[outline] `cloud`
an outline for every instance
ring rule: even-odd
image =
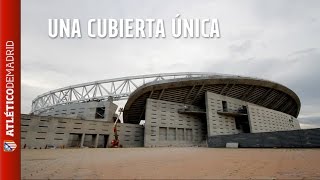
[[[274,81],[282,84],[293,90],[300,98],[302,105],[300,114],[303,115],[315,113],[319,113],[320,105],[320,85],[319,81],[320,77],[319,71],[320,67],[320,54],[319,49],[313,48],[303,50],[295,51],[282,58],[266,58],[256,59],[258,58],[245,59],[234,61],[227,59],[222,60],[218,62],[213,62],[207,61],[205,71],[214,72],[219,71],[228,74],[237,74],[247,76],[251,76]]]
[[[22,3],[22,113],[30,112],[31,100],[38,95],[51,90],[75,84],[104,79],[126,76],[152,73],[198,71],[243,75],[257,77],[275,81],[288,87],[298,94],[302,103],[300,115],[301,123],[305,127],[319,124],[314,120],[305,120],[309,117],[319,117],[320,101],[320,85],[319,81],[320,77],[320,46],[319,1],[302,2],[298,1],[277,1],[273,0],[264,2],[260,1],[203,1],[199,2],[187,1],[169,1],[153,2],[145,1],[143,6],[139,3],[127,1],[113,3],[105,1],[97,3],[71,0],[62,4],[54,1],[40,1],[30,0]],[[218,18],[222,37],[218,39],[206,39],[202,38],[188,39],[175,39],[169,36],[164,39],[90,39],[85,36],[81,39],[52,39],[48,37],[47,22],[49,18],[79,18],[83,24],[90,18],[163,18],[168,26],[166,30],[170,35],[170,21],[177,14],[181,14],[181,18]]]
[[[298,119],[300,124],[301,128],[307,129],[312,128],[320,128],[320,116],[313,116],[311,117],[302,117]]]
[[[22,112],[23,113],[29,113],[31,112],[31,108],[32,100],[37,96],[45,92],[46,89],[45,88],[41,88],[41,86],[35,87],[37,86],[30,86],[29,84],[23,83],[21,84],[22,88],[23,86],[21,95],[22,97],[22,102],[23,102],[21,106]]]
[[[234,53],[245,53],[250,49],[252,44],[250,40],[246,40],[248,41],[245,41],[239,44],[233,44],[229,46],[230,51]]]

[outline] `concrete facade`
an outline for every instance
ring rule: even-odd
[[[205,96],[205,109],[192,105],[148,98],[146,102],[145,111],[145,127],[137,124],[127,124],[129,123],[118,124],[119,138],[123,147],[157,147],[180,146],[207,146],[207,141],[208,137],[224,135],[255,133],[280,131],[295,130],[300,129],[299,123],[297,119],[290,115],[227,96],[206,91]],[[116,107],[113,103],[107,101],[103,102],[91,102],[60,107],[60,110],[53,111],[50,113],[58,113],[45,116],[22,115],[21,124],[21,143],[28,148],[44,148],[48,145],[59,147],[108,147],[113,139],[113,121],[109,118],[112,117]],[[92,119],[97,107],[106,107],[104,119]],[[83,109],[84,118],[78,118]],[[66,116],[64,117],[53,117],[55,116]]]
[[[245,117],[239,120],[244,121],[246,117],[248,122],[248,126],[251,130],[247,133],[269,132],[278,131],[294,130],[301,129],[298,120],[294,117],[290,115],[253,104],[233,98],[209,92],[206,92],[206,106],[207,118],[208,136],[223,135],[237,134],[244,133],[244,129],[238,127],[236,122],[237,117]],[[227,108],[223,110],[223,102],[225,102]]]
[[[224,76],[214,75],[210,76],[184,78],[156,81],[144,84],[131,93],[123,110],[123,123],[118,126],[121,144],[125,147],[143,147],[186,146],[207,146],[207,139],[210,137],[226,135],[264,133],[268,132],[298,130],[300,126],[297,119],[301,106],[299,98],[292,90],[280,84],[270,81],[255,78],[236,76]],[[41,101],[32,104],[39,116],[22,115],[22,142],[29,147],[43,147],[48,144],[57,146],[74,147],[84,146],[91,147],[107,147],[113,137],[112,127],[117,105],[113,103],[110,93],[101,100],[94,98],[89,98],[85,95],[81,98],[65,100],[63,96],[59,102],[51,102],[42,107]],[[48,93],[52,95],[44,94],[42,100],[54,99],[52,93]],[[145,120],[144,127],[138,125],[141,120]],[[45,112],[38,113],[45,108]]]
[[[236,126],[235,117],[233,116],[229,116],[217,113],[219,112],[223,112],[223,108],[222,101],[225,101],[227,104],[227,110],[234,113],[238,112],[238,109],[241,108],[246,105],[246,102],[236,99],[209,92],[206,92],[206,110],[207,118],[208,136],[220,135],[235,134],[241,133],[244,132],[240,129],[237,129]]]
[[[207,136],[206,129],[206,121],[205,116],[200,117],[195,115],[185,114],[179,113],[179,110],[183,110],[185,107],[185,105],[181,103],[175,103],[161,100],[147,99],[146,110],[145,128],[144,141],[144,146],[147,147],[175,146],[206,146],[206,140]],[[198,108],[194,106],[192,106],[187,108],[196,109]]]
[[[58,147],[79,147],[83,146],[90,147],[108,147],[113,138],[113,123],[102,120],[86,120],[54,117],[29,115],[21,114],[21,144],[27,148],[44,148],[48,145],[52,145]],[[121,145],[124,147],[142,147],[144,140],[144,130],[143,126],[136,124],[118,124],[117,128]]]
[[[252,104],[248,104],[249,117],[251,126],[251,131],[252,133],[265,132],[284,131],[301,129],[298,120],[294,117],[290,115],[280,112],[269,109]]]
[[[41,116],[63,117],[70,118],[89,120],[96,120],[94,119],[101,120],[110,121],[110,123],[113,119],[114,114],[118,106],[112,102],[110,101],[89,101],[91,102],[76,103],[68,104],[57,106],[55,106],[48,110],[39,114]]]

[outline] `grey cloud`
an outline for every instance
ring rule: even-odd
[[[320,116],[316,116],[312,117],[308,117],[300,118],[298,119],[300,124],[301,128],[320,128]]]
[[[317,48],[310,48],[306,49],[295,51],[288,56],[294,56],[304,54],[309,54],[317,51]]]
[[[244,53],[248,51],[251,47],[252,46],[252,42],[249,40],[247,40],[239,44],[233,44],[229,46],[230,51],[233,53]]]
[[[65,2],[28,0],[22,2],[22,112],[29,113],[32,99],[44,92],[69,85],[109,78],[142,74],[184,71],[205,71],[258,77],[275,81],[283,84],[297,93],[302,101],[301,117],[315,117],[319,114],[320,104],[320,82],[320,62],[319,9],[320,5],[319,1],[251,1],[203,1],[199,2],[189,1],[165,1],[157,2],[143,1],[143,7],[141,2],[124,1],[120,2],[102,1],[77,1],[73,0]],[[79,18],[83,24],[90,18],[163,18],[170,29],[170,21],[178,13],[184,18],[219,18],[222,38],[218,39],[175,39],[170,37],[170,30],[166,29],[168,37],[164,39],[91,39],[84,37],[76,40],[60,39],[49,39],[47,33],[47,18]],[[301,119],[301,123],[309,127],[318,123],[314,120]]]
[[[36,65],[35,66],[35,62],[31,62],[27,60],[23,60],[26,62],[24,63],[23,64],[23,70],[26,72],[39,72],[40,74],[45,73],[51,72],[54,73],[61,74],[66,72],[61,69],[65,68],[67,68],[62,66],[64,65],[54,63],[54,61],[48,61],[44,59],[39,60],[41,61],[36,61]]]
[[[310,124],[314,124],[320,126],[320,116],[318,117],[311,117],[299,118],[299,120],[301,123]]]
[[[300,50],[296,52],[289,54],[295,54],[288,59],[276,58],[260,58],[262,59],[254,58],[241,60],[237,62],[228,60],[229,59],[222,60],[218,63],[213,62],[213,63],[207,62],[205,70],[214,72],[219,71],[228,74],[235,74],[258,77],[275,81],[280,83],[288,87],[294,91],[300,98],[302,105],[301,113],[304,114],[305,111],[309,111],[304,108],[311,108],[305,105],[311,105],[316,108],[312,111],[319,112],[320,106],[319,101],[320,103],[320,85],[319,81],[320,77],[319,71],[320,67],[320,55],[319,51],[314,48],[304,50]]]
[[[21,95],[23,99],[22,98],[23,102],[21,106],[22,112],[23,113],[29,113],[31,109],[32,100],[37,96],[45,92],[48,89],[46,89],[39,87],[31,86],[27,84],[23,83],[21,85],[23,88]]]
[[[285,20],[288,23],[292,24],[296,22],[301,22],[302,20],[309,19],[314,19],[318,16],[317,12],[320,6],[319,2],[316,0],[309,0],[308,2],[296,0],[280,0],[282,1],[270,0],[272,1],[255,2],[253,5],[255,12],[255,13],[259,19],[260,18],[266,21],[273,22],[280,22]],[[303,12],[305,16],[301,16],[301,12]]]

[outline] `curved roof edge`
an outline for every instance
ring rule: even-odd
[[[269,80],[241,76],[223,75],[209,75],[205,77],[196,77],[179,79],[161,80],[163,81],[152,82],[145,84],[139,87],[133,92],[130,95],[124,109],[126,113],[129,110],[133,102],[140,96],[149,91],[153,91],[161,89],[190,86],[205,84],[241,84],[248,85],[259,86],[276,90],[280,91],[290,96],[295,102],[297,106],[296,114],[293,116],[298,117],[300,111],[301,105],[300,99],[295,92],[283,85]]]

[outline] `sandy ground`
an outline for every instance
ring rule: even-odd
[[[85,149],[22,150],[22,160],[21,164],[22,174],[22,179],[112,179],[118,178],[125,179],[152,179],[156,178],[167,179],[206,179],[294,179],[320,179],[320,149],[247,149],[191,148],[136,148],[108,149],[90,149]]]

